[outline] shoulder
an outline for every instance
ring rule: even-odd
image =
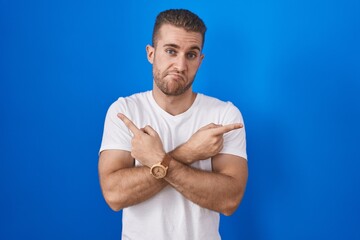
[[[148,97],[151,92],[152,91],[148,91],[144,92],[138,93],[125,97],[120,97],[113,103],[116,104],[138,104],[143,102],[148,101]]]
[[[130,109],[138,108],[142,106],[144,106],[145,103],[148,102],[148,96],[150,92],[151,91],[146,91],[148,92],[143,92],[134,94],[126,97],[120,97],[114,102],[110,105],[109,110],[110,112],[111,110],[119,112],[120,111],[126,111]]]
[[[214,97],[208,96],[203,94],[199,94],[199,100],[198,107],[199,111],[204,112],[205,110],[205,113],[209,118],[212,117],[216,119],[212,121],[218,122],[220,124],[226,124],[234,122],[239,122],[243,123],[244,121],[242,115],[240,111],[232,102],[228,101],[224,101]]]
[[[227,111],[231,111],[240,112],[238,108],[230,101],[224,101],[217,98],[198,93],[199,99],[199,105],[202,107],[208,107],[212,109],[216,109],[227,112]]]

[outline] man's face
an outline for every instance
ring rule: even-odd
[[[153,74],[156,87],[160,89],[164,94],[172,96],[177,96],[182,94],[191,88],[193,82],[197,71],[201,63],[204,56],[201,52],[202,44],[202,37],[201,33],[193,32],[187,32],[186,30],[167,24],[165,24],[160,27],[155,45],[154,47],[148,45],[146,49],[149,62],[153,64]]]

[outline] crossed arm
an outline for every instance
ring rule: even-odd
[[[203,207],[228,215],[232,214],[240,203],[244,192],[247,180],[247,161],[240,157],[228,154],[218,154],[222,147],[224,133],[242,127],[239,123],[222,126],[211,124],[200,129],[185,143],[167,154],[172,156],[167,175],[164,179],[156,180],[149,172],[149,167],[161,160],[165,154],[161,141],[157,133],[149,126],[139,129],[125,116],[120,113],[119,117],[134,135],[132,142],[132,151],[108,150],[101,152],[99,160],[99,169],[100,181],[104,197],[111,208],[116,211],[126,207],[140,203],[152,197],[169,184],[191,201]],[[213,172],[208,172],[192,168],[188,164],[212,157]],[[144,165],[140,167],[134,167],[134,157]]]

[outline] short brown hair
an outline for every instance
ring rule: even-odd
[[[164,24],[168,24],[172,25],[176,27],[180,27],[188,31],[201,33],[203,38],[202,45],[204,45],[205,37],[206,27],[203,21],[195,14],[188,10],[184,9],[170,9],[159,13],[157,17],[155,23],[153,30],[152,40],[153,46],[155,46],[156,40],[160,27]]]

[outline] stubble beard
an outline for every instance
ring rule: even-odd
[[[163,77],[160,72],[156,72],[155,69],[153,73],[155,83],[160,90],[166,95],[171,96],[178,96],[184,93],[189,89],[190,89],[193,83],[195,76],[188,84],[184,85],[182,85],[179,81],[176,88],[174,89],[170,89],[168,85],[170,83],[163,78],[167,77],[165,73]]]

